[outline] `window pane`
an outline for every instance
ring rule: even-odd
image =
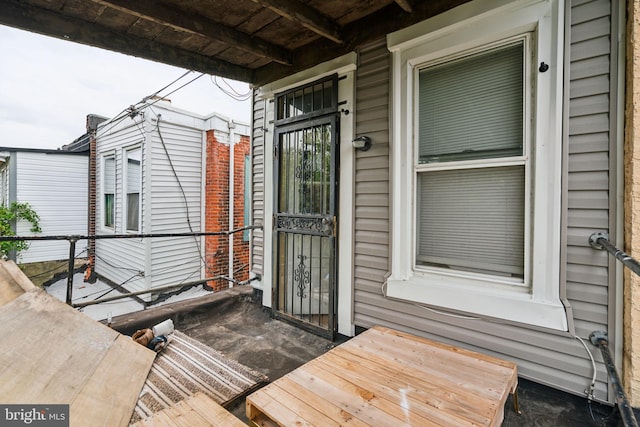
[[[114,194],[104,194],[104,203],[105,207],[104,211],[105,211],[104,225],[107,227],[114,227]]]
[[[524,267],[524,187],[524,166],[424,172],[418,174],[418,215],[417,264],[510,276],[523,277]]]
[[[310,85],[281,94],[276,96],[276,120],[288,119],[303,115],[312,114],[316,112],[335,107],[336,100],[334,98],[334,84],[333,80],[328,80],[323,82]]]
[[[127,196],[127,230],[136,231],[138,230],[139,222],[139,193],[128,193]]]
[[[523,155],[523,104],[524,42],[519,43],[480,53],[422,70],[419,75],[419,163],[443,162],[515,156]]]
[[[104,159],[104,171],[103,173],[104,193],[115,193],[115,160],[112,156]]]
[[[126,210],[127,214],[127,225],[126,229],[132,231],[139,231],[139,212],[141,185],[141,149],[135,149],[127,152],[126,190],[127,196],[126,202],[127,204]]]
[[[104,217],[104,226],[114,228],[115,206],[115,159],[112,157],[106,157],[104,160],[103,183]]]

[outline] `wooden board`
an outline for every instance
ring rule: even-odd
[[[71,426],[95,425],[95,420],[108,420],[110,426],[127,426],[138,396],[155,357],[155,353],[70,307],[35,286],[0,307],[0,326],[5,333],[0,341],[0,402],[7,404],[69,404]],[[12,282],[29,281],[22,273],[0,267],[0,288]],[[16,273],[18,280],[9,274]]]
[[[267,419],[274,425],[321,425],[396,426],[400,425],[423,426],[495,426],[501,424],[504,414],[504,405],[509,393],[515,392],[517,385],[517,369],[514,363],[386,328],[375,327],[311,361],[246,398],[246,416],[258,426]]]
[[[26,277],[15,263],[10,261],[0,261],[0,276],[3,280],[0,280],[0,306],[4,305],[18,297],[27,291],[34,289],[35,285]]]
[[[223,407],[201,392],[199,392],[176,404],[132,425],[134,427],[188,426],[209,427],[246,427],[246,425]]]

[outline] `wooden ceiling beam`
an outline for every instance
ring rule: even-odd
[[[270,9],[279,15],[298,23],[321,36],[330,40],[336,43],[342,44],[344,40],[341,30],[337,23],[327,16],[321,13],[317,10],[297,0],[252,0],[265,7]]]
[[[413,11],[413,7],[410,0],[395,0],[395,1],[404,11],[408,13],[412,13]]]
[[[218,41],[233,48],[237,48],[249,53],[271,60],[284,65],[291,65],[291,55],[289,51],[281,47],[252,36],[195,14],[176,9],[154,0],[91,0],[96,3],[107,6],[162,25],[166,25],[180,31],[186,31]]]
[[[107,28],[100,25],[77,18],[66,16],[50,10],[28,5],[18,0],[3,0],[3,4],[0,10],[0,24],[101,48],[179,67],[250,83],[253,81],[253,70],[210,57],[174,47]]]

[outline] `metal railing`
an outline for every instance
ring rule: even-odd
[[[594,331],[589,335],[590,342],[600,350],[602,354],[604,363],[609,376],[612,388],[615,394],[615,401],[621,416],[622,421],[625,427],[639,427],[633,411],[623,387],[613,358],[609,349],[609,344],[607,332],[603,331]],[[607,233],[593,233],[589,238],[589,243],[591,247],[597,250],[605,250],[611,255],[625,266],[635,273],[640,277],[640,263],[628,254],[614,246],[609,240]]]
[[[251,225],[227,231],[211,232],[167,233],[116,234],[104,235],[65,235],[43,236],[0,236],[0,241],[56,241],[65,240],[69,242],[68,272],[66,294],[66,303],[75,308],[79,308],[87,306],[154,292],[165,291],[195,286],[204,283],[216,280],[223,280],[232,282],[239,285],[246,284],[256,279],[251,279],[242,282],[224,275],[220,275],[206,278],[191,282],[164,286],[142,291],[123,293],[119,295],[76,304],[72,303],[73,283],[73,275],[75,267],[76,249],[76,242],[83,240],[98,240],[148,238],[167,238],[190,237],[223,236],[228,236],[247,230],[262,229],[262,226],[255,226]]]

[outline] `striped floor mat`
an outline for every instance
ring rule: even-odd
[[[141,392],[130,422],[132,424],[193,395],[197,392],[202,392],[223,406],[251,392],[268,381],[268,377],[224,356],[219,352],[190,337],[179,331],[175,331],[168,346],[157,356]]]

